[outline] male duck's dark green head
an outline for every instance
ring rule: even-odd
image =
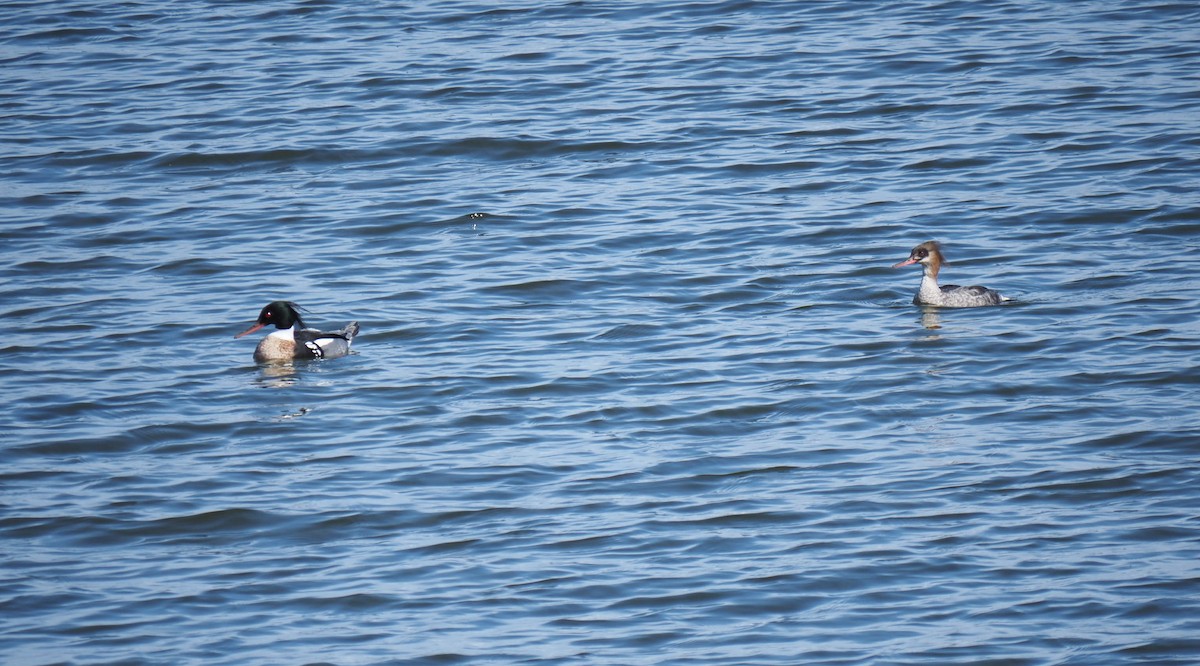
[[[247,335],[272,324],[278,329],[287,329],[296,326],[304,328],[299,306],[291,301],[274,301],[265,306],[260,312],[256,324],[234,337],[241,337]]]

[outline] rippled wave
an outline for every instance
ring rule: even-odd
[[[1196,8],[1185,3],[831,2],[346,4],[326,1],[144,5],[77,2],[7,4],[0,27],[3,198],[0,369],[7,408],[0,413],[0,655],[5,663],[585,663],[1190,664],[1200,659],[1196,464],[1198,170]],[[335,361],[258,368],[251,340],[231,338],[276,297],[303,303],[318,327],[361,321],[355,354]],[[911,306],[919,274],[887,268],[927,238],[940,239],[950,260],[944,281],[993,286],[1016,300],[1005,307],[942,311]]]

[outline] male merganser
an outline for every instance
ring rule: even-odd
[[[324,332],[305,327],[298,306],[290,301],[273,301],[262,309],[255,325],[234,337],[239,338],[272,324],[278,329],[261,340],[254,353],[254,359],[259,362],[272,361],[289,361],[297,359],[336,358],[348,354],[354,337],[359,331],[358,322],[352,322],[338,332]]]
[[[971,307],[997,305],[1009,299],[994,290],[979,286],[938,285],[937,278],[940,267],[946,262],[936,241],[927,241],[917,246],[912,250],[908,259],[891,266],[897,268],[917,263],[923,267],[923,275],[918,292],[914,298],[912,303],[946,307]]]

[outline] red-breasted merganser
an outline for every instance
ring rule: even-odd
[[[288,301],[273,301],[262,309],[255,325],[234,337],[239,338],[272,324],[277,329],[261,340],[254,353],[254,359],[259,362],[274,361],[289,361],[297,359],[334,358],[347,355],[354,337],[359,331],[358,322],[352,322],[338,332],[324,332],[314,329],[306,328],[297,305]]]
[[[936,241],[927,241],[913,248],[908,259],[891,266],[897,268],[918,263],[923,267],[923,275],[918,292],[913,300],[913,304],[946,307],[972,307],[996,305],[1009,299],[994,290],[979,286],[938,285],[937,278],[940,267],[947,263]]]

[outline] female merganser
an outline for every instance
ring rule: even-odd
[[[979,286],[938,285],[937,278],[940,267],[946,262],[936,241],[927,241],[917,246],[912,250],[908,259],[892,266],[896,268],[918,263],[923,267],[923,275],[918,292],[914,298],[912,303],[946,307],[971,307],[997,305],[1008,299],[994,290]]]
[[[274,361],[289,361],[297,359],[336,358],[348,354],[354,337],[359,331],[358,322],[352,322],[338,332],[322,332],[304,326],[297,304],[287,301],[273,301],[262,309],[255,325],[234,337],[239,338],[272,324],[278,329],[261,340],[254,354],[254,359],[259,362]]]

